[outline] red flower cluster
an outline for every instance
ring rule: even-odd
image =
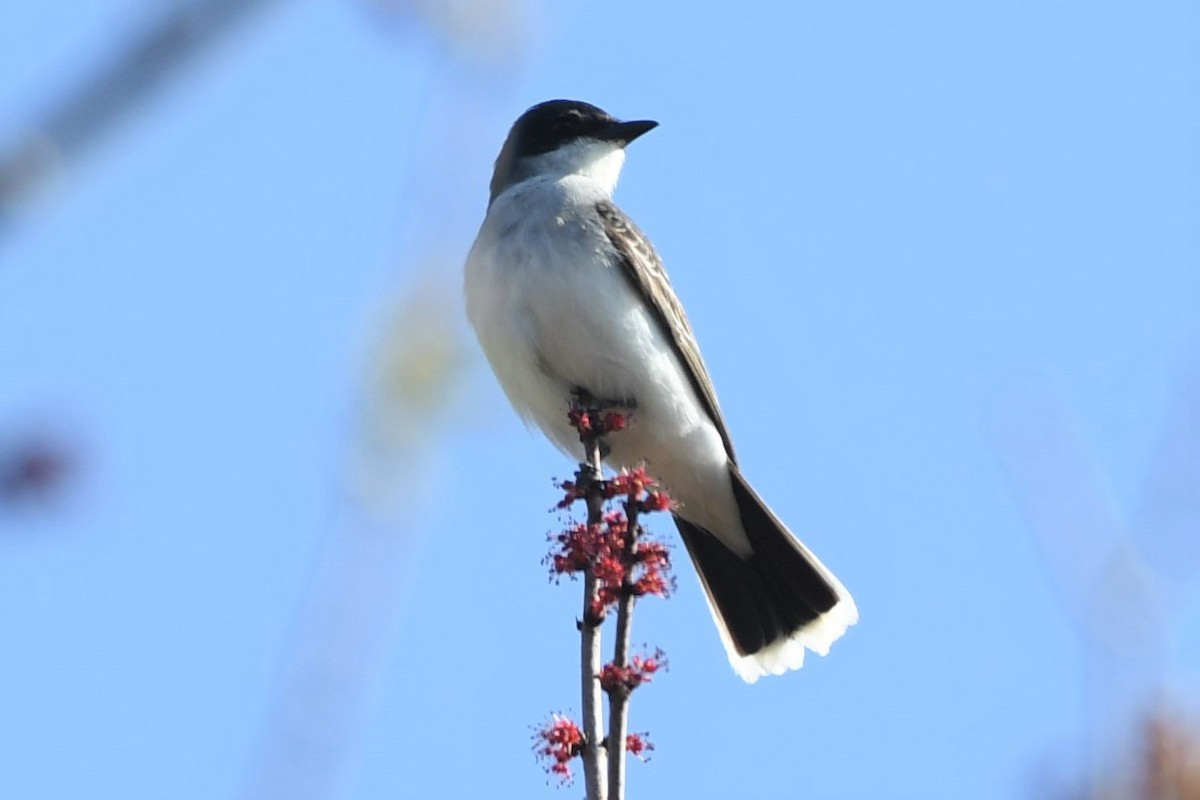
[[[605,482],[604,497],[609,498],[624,496],[630,506],[636,505],[639,511],[653,512],[670,510],[673,506],[673,502],[667,493],[662,489],[654,478],[649,475],[643,467],[638,467],[632,470],[622,472]]]
[[[631,552],[627,546],[629,532],[627,519],[621,511],[605,513],[603,524],[595,526],[576,524],[552,538],[556,545],[549,555],[552,576],[576,574],[591,566],[597,579],[598,589],[592,610],[596,619],[602,619],[607,610],[618,603],[623,593],[627,591],[636,596],[652,595],[667,596],[673,588],[673,581],[669,574],[670,564],[669,550],[662,542],[640,540],[637,549]]]
[[[627,426],[627,418],[619,412],[610,411],[602,415],[597,411],[586,409],[579,406],[572,406],[568,413],[570,424],[580,434],[581,438],[588,438],[601,437],[609,433],[623,431]]]
[[[643,761],[649,760],[646,753],[655,749],[653,744],[646,738],[648,734],[633,733],[626,736],[626,751]]]
[[[547,763],[546,771],[557,776],[566,783],[572,779],[570,761],[581,753],[583,741],[583,735],[576,723],[569,719],[555,714],[550,721],[534,732],[534,748],[536,755]]]
[[[573,481],[562,481],[563,496],[556,508],[566,509],[578,501],[585,501],[592,524],[578,523],[551,537],[552,545],[544,562],[550,565],[551,578],[585,572],[589,596],[580,628],[585,645],[598,646],[599,628],[610,608],[616,607],[621,636],[613,659],[627,661],[629,616],[638,597],[651,594],[665,596],[673,589],[668,548],[661,542],[643,540],[640,514],[673,509],[673,502],[643,467],[623,472],[606,481],[584,463]],[[611,711],[625,720],[623,707],[633,689],[649,681],[667,663],[661,649],[650,655],[632,656],[623,667],[613,662],[601,667],[585,652],[584,669],[585,692],[594,692],[597,684],[607,692]],[[588,747],[577,724],[556,714],[551,722],[536,730],[534,749],[548,764],[545,770],[568,782],[571,777],[570,760],[583,754],[588,768],[594,766],[592,748]],[[626,417],[613,411],[604,415],[576,404],[569,410],[570,423],[579,434],[590,461],[604,448],[599,438],[626,427]],[[624,741],[625,751],[644,761],[652,746],[643,734],[629,734]],[[599,736],[599,717],[590,717],[584,723]],[[610,757],[617,757],[618,742],[610,737],[607,741],[614,746]],[[600,506],[619,507],[601,514]]]
[[[668,549],[663,543],[654,541],[641,541],[634,557],[635,564],[640,567],[638,577],[632,582],[631,591],[636,596],[652,595],[662,597],[668,596],[674,588],[674,581],[670,573],[670,558]]]
[[[556,509],[566,509],[578,500],[586,499],[587,491],[587,485],[567,480],[558,485],[564,492],[564,497],[555,506]]]
[[[644,467],[638,467],[632,470],[623,470],[612,478],[600,482],[601,493],[606,500],[624,496],[627,503],[641,511],[653,512],[671,510],[675,505],[670,497],[646,471]],[[558,485],[564,490],[564,497],[556,504],[556,508],[562,509],[568,507],[578,500],[586,499],[589,488],[587,481],[582,483],[568,480]]]
[[[650,682],[654,674],[661,669],[666,669],[666,662],[665,655],[661,649],[656,649],[653,655],[647,656],[633,656],[627,666],[621,667],[610,662],[603,667],[600,673],[599,678],[601,685],[605,690],[610,692],[619,686],[630,692],[644,683]]]
[[[614,548],[618,553],[624,539],[614,542],[608,525],[589,526],[584,523],[578,523],[551,538],[556,543],[556,548],[549,554],[552,576],[564,574],[570,575],[585,570],[589,565],[611,559]]]

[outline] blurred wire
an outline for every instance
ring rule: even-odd
[[[1168,409],[1168,415],[1144,490],[1144,502],[1132,523],[1132,528],[1147,561],[1162,581],[1172,609],[1182,608],[1197,590],[1200,573],[1200,354],[1195,354],[1183,368]]]
[[[455,278],[467,230],[474,229],[486,195],[486,175],[464,175],[465,154],[491,153],[496,143],[484,137],[488,116],[502,109],[507,120],[504,87],[510,85],[526,38],[526,0],[366,0],[378,20],[433,33],[444,48],[441,73],[421,136],[410,155],[417,167],[410,188],[406,267],[437,265],[427,280],[409,282],[409,292],[390,309],[365,393],[362,422],[348,456],[348,488],[297,614],[296,632],[280,672],[280,683],[244,788],[250,798],[325,798],[335,793],[368,688],[379,669],[399,609],[396,599],[409,567],[423,498],[431,493],[428,478],[433,447],[445,430],[446,413],[464,367]],[[171,76],[269,0],[184,0],[169,7],[119,49],[116,56],[56,102],[30,132],[0,153],[0,243],[27,202],[35,198],[58,173],[87,153],[124,118],[163,89]],[[13,487],[47,485],[58,468],[52,458],[30,461],[13,473]],[[478,197],[478,204],[463,204],[463,196]]]
[[[123,118],[162,89],[170,78],[209,46],[250,17],[248,13],[274,0],[190,0],[179,2],[161,12],[141,31],[133,35],[108,63],[93,71],[75,88],[56,101],[30,131],[0,153],[0,243],[9,232],[20,207],[36,196],[62,169],[82,156]]]
[[[448,264],[427,265],[424,272],[386,313],[369,369],[356,450],[351,461],[350,488],[354,501],[377,519],[401,521],[407,516],[411,489],[412,455],[430,448],[449,421],[466,365],[465,346],[455,322],[458,315],[458,293],[450,291],[444,279]]]
[[[359,0],[376,14],[376,19],[384,26],[391,29],[403,28],[406,24],[415,23],[425,30],[436,31],[457,59],[483,63],[493,67],[501,63],[514,61],[524,51],[528,38],[529,22],[524,0]]]
[[[402,290],[384,307],[367,373],[348,464],[345,499],[299,611],[294,637],[243,796],[249,800],[322,799],[336,795],[371,687],[379,676],[399,615],[403,587],[414,571],[423,515],[436,491],[430,479],[436,471],[438,445],[449,430],[455,398],[467,368],[458,283],[465,243],[477,225],[486,199],[486,176],[464,168],[474,161],[489,163],[496,144],[488,134],[512,112],[505,101],[521,59],[512,43],[524,41],[522,0],[450,0],[446,2],[371,2],[373,12],[403,12],[389,23],[424,23],[448,44],[427,101],[421,132],[402,158],[411,160],[399,260],[408,275]],[[473,8],[490,24],[467,24]],[[423,664],[406,659],[406,668],[424,668]]]
[[[434,492],[434,448],[444,431],[462,375],[462,363],[445,294],[437,283],[421,282],[410,292],[386,326],[383,352],[372,359],[361,426],[351,449],[349,481],[337,521],[319,557],[297,618],[297,629],[283,667],[279,690],[254,762],[245,798],[327,798],[335,795],[364,703],[386,654],[400,608],[397,600],[411,573],[417,536]]]
[[[12,143],[0,143],[0,244],[9,233],[23,207],[41,194],[53,180],[116,127],[117,123],[164,88],[168,81],[191,61],[250,17],[249,13],[278,0],[182,0],[157,13],[141,31],[134,33],[109,62],[90,72],[80,84],[52,104],[42,117]],[[439,34],[441,41],[448,43],[457,57],[493,62],[511,60],[524,44],[527,17],[521,0],[363,0],[388,25],[404,19]]]
[[[1074,425],[1074,418],[1063,398],[1040,382],[1012,392],[1000,402],[993,432],[995,445],[1017,496],[1036,533],[1053,580],[1081,633],[1088,679],[1089,797],[1141,798],[1138,788],[1122,789],[1118,775],[1138,776],[1140,756],[1133,737],[1145,715],[1169,706],[1170,646],[1200,571],[1200,415],[1200,371],[1193,367],[1178,388],[1178,400],[1164,428],[1163,445],[1150,472],[1146,504],[1135,528],[1125,521]]]

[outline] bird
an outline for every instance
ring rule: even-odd
[[[464,291],[467,316],[498,382],[518,415],[541,430],[561,451],[578,458],[582,448],[567,415],[573,398],[586,397],[623,409],[628,424],[604,439],[605,462],[611,469],[641,465],[674,499],[673,520],[695,568],[731,667],[747,683],[802,667],[806,649],[824,655],[858,618],[856,603],[842,584],[772,511],[744,477],[692,328],[651,240],[612,201],[628,145],[659,125],[651,120],[620,121],[596,105],[559,98],[529,107],[512,125],[495,162],[486,214],[464,265]]]

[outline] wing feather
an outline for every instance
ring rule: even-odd
[[[720,410],[713,384],[701,355],[697,341],[682,306],[671,285],[662,262],[649,240],[636,225],[612,203],[600,202],[595,206],[606,234],[616,253],[627,279],[639,291],[654,314],[687,372],[694,391],[717,428],[731,462],[737,464],[733,446]]]

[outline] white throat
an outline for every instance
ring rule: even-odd
[[[557,178],[576,175],[588,178],[593,181],[609,195],[614,191],[625,159],[624,148],[612,142],[589,139],[580,139],[557,149],[528,159],[527,168],[522,170],[529,177],[540,177]]]

